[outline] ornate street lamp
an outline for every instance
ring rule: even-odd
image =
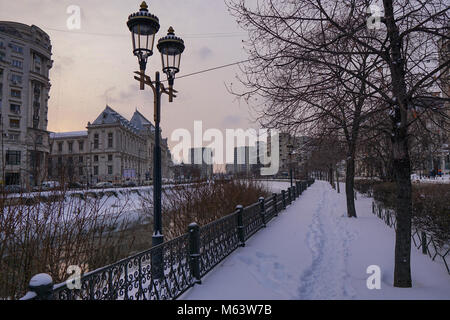
[[[169,102],[173,102],[173,87],[175,76],[179,71],[181,59],[181,55],[184,51],[185,47],[184,42],[180,37],[175,36],[174,29],[170,27],[166,36],[160,39],[159,39],[157,47],[161,54],[162,61],[163,71],[167,76],[169,87]]]
[[[153,55],[154,40],[156,33],[160,30],[159,18],[148,12],[148,7],[145,1],[140,5],[140,10],[136,13],[131,14],[128,18],[127,24],[132,36],[133,54],[138,57],[141,72],[145,72],[148,57]],[[141,87],[141,91],[145,88]]]
[[[154,111],[155,131],[153,188],[154,200],[154,230],[152,241],[153,246],[163,243],[161,208],[161,159],[160,136],[160,119],[161,95],[164,93],[169,96],[169,102],[173,102],[174,94],[178,92],[173,89],[175,74],[179,72],[180,68],[181,55],[185,48],[183,40],[175,35],[172,27],[170,27],[168,34],[159,40],[157,46],[162,58],[162,71],[166,73],[169,86],[168,91],[160,80],[160,73],[156,70],[154,82],[145,73],[148,58],[153,55],[153,50],[156,34],[160,28],[159,19],[148,11],[148,7],[145,1],[140,5],[140,10],[136,13],[131,14],[128,18],[127,25],[132,35],[133,53],[138,59],[140,70],[134,78],[140,82],[140,89],[144,90],[146,84],[152,88],[154,95]],[[162,264],[162,256],[152,259]]]

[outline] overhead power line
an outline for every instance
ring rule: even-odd
[[[222,33],[210,33],[188,34],[179,34],[184,38],[192,39],[201,38],[214,38],[237,37],[241,37],[247,35],[247,33],[237,32]],[[86,32],[75,30],[71,30],[61,29],[49,27],[43,27],[44,30],[49,30],[57,32],[70,33],[74,34],[87,35],[95,36],[118,37],[129,37],[129,35],[124,33],[125,34],[119,33],[106,33]]]
[[[252,59],[248,59],[236,62],[223,65],[207,69],[202,70],[187,74],[177,77],[177,79],[179,79],[187,77],[204,73],[220,69],[236,65],[254,60],[256,59],[254,58]],[[165,81],[167,81],[166,79]]]
[[[243,36],[248,34],[244,33],[233,32],[229,33],[222,33],[212,33],[190,34],[179,34],[184,38],[210,38],[233,37],[238,37]],[[60,29],[48,27],[44,27],[44,29],[60,32],[77,34],[86,35],[100,36],[121,37],[127,37],[130,36],[126,34],[106,33],[82,32],[81,31]],[[255,58],[253,58],[222,65],[206,69],[183,75],[176,78],[179,79],[188,77],[196,75],[213,71],[224,68],[255,60]],[[168,80],[164,80],[161,82],[165,82]]]

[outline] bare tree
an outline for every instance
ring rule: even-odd
[[[314,96],[320,101],[328,78],[326,74],[320,74],[319,70],[336,70],[355,87],[364,89],[359,91],[361,100],[376,100],[377,109],[371,116],[382,114],[381,120],[388,114],[391,149],[391,159],[397,194],[396,208],[397,220],[395,255],[394,287],[411,287],[410,255],[411,247],[411,162],[409,152],[409,127],[421,117],[412,118],[412,113],[423,98],[440,99],[431,95],[432,89],[440,84],[440,78],[448,71],[450,62],[446,60],[436,62],[430,66],[426,62],[437,55],[439,42],[448,38],[448,6],[444,0],[402,0],[364,1],[312,0],[274,0],[257,1],[253,7],[247,6],[244,0],[229,0],[228,4],[231,12],[243,28],[250,32],[246,48],[250,56],[249,62],[242,69],[245,77],[241,80],[248,90],[243,96],[254,106],[261,119],[268,119],[272,126],[297,128],[301,125],[307,128],[313,126],[320,117],[311,106],[317,107],[320,102],[312,103]],[[367,12],[371,5],[382,5],[385,15],[368,17]],[[424,108],[449,120],[443,108],[438,109],[428,105],[421,105],[418,114]],[[346,61],[367,61],[370,73],[363,73],[353,64]],[[351,93],[359,92],[352,87]],[[327,90],[333,92],[334,86]],[[336,57],[342,60],[339,64]]]

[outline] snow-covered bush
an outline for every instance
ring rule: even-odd
[[[165,240],[171,239],[181,235],[187,232],[187,228],[190,223],[195,222],[201,226],[220,218],[235,211],[236,205],[240,204],[245,206],[257,202],[259,197],[265,197],[270,195],[266,188],[259,182],[247,180],[224,180],[211,182],[186,185],[178,185],[168,189],[163,189],[163,201],[162,205],[163,219],[163,229]],[[153,198],[142,196],[142,207],[146,212],[149,217],[153,217]]]
[[[127,233],[130,224],[124,212],[127,207],[127,202],[124,198],[119,206],[111,206],[112,198],[89,197],[85,199],[68,196],[63,192],[56,191],[44,196],[36,195],[34,199],[18,197],[13,199],[7,198],[4,194],[0,196],[0,299],[17,298],[23,295],[32,276],[39,273],[47,273],[51,275],[56,284],[66,280],[69,275],[66,271],[68,266],[73,265],[79,266],[83,272],[105,266],[129,255],[130,249],[133,245],[134,238]]]

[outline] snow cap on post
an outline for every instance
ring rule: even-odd
[[[51,276],[45,273],[39,273],[41,274],[37,274],[31,278],[29,285],[29,290],[36,293],[38,301],[39,300],[52,300],[53,281]]]

